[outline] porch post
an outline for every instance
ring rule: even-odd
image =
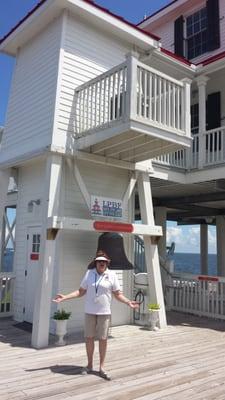
[[[10,169],[6,169],[8,170],[1,170],[0,173],[0,273],[2,269],[3,256],[2,252],[4,243],[3,244],[4,238],[4,225],[3,220],[6,203],[7,197],[8,189],[10,174]]]
[[[158,250],[157,244],[155,242],[150,236],[144,236],[145,255],[146,265],[148,275],[148,279],[150,300],[151,303],[156,303],[160,304],[161,309],[159,315],[159,327],[163,328],[167,326],[162,286],[160,268]],[[150,225],[155,225],[153,211],[151,188],[149,176],[147,173],[140,173],[138,179],[138,188],[140,204],[141,218],[143,223]]]
[[[200,227],[200,258],[201,258],[200,262],[201,270],[201,274],[206,275],[208,274],[208,225],[206,224],[201,224]]]
[[[131,119],[136,117],[137,113],[137,86],[138,74],[137,67],[139,54],[135,52],[130,51],[127,55],[126,53],[127,67],[127,93],[131,94],[127,96],[126,113],[127,113],[126,117]]]
[[[156,225],[162,226],[163,234],[162,238],[161,236],[158,243],[158,248],[159,256],[163,258],[164,259],[166,258],[166,254],[167,250],[166,251],[167,232],[166,228],[167,216],[167,211],[166,207],[155,207],[154,212],[155,210],[155,221]]]
[[[47,221],[48,217],[59,215],[60,192],[62,169],[62,157],[58,155],[52,155],[52,154],[47,157],[46,164],[46,171],[44,192],[43,199],[43,209],[41,243],[40,273],[37,285],[35,303],[33,316],[32,347],[39,348],[48,346],[49,334],[50,312],[51,308],[53,275],[55,260],[55,254],[57,243],[57,239],[53,240],[47,234]]]
[[[225,216],[221,215],[216,217],[216,222],[217,242],[217,275],[220,276],[225,276],[225,247],[224,243],[225,231]]]
[[[199,168],[203,168],[203,166],[205,159],[206,146],[204,133],[206,130],[206,86],[209,79],[209,78],[205,76],[201,76],[196,79],[199,93],[199,148],[199,155],[198,166]]]

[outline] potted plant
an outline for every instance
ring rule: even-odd
[[[65,334],[66,336],[67,330],[67,322],[71,315],[71,312],[67,312],[63,309],[59,310],[58,310],[54,313],[53,318],[55,320],[56,324],[56,335],[58,336],[58,340],[56,344],[60,346],[65,345],[66,343],[64,339]]]
[[[157,326],[156,326],[159,319],[159,315],[160,305],[156,303],[150,303],[149,305],[148,303],[149,317],[150,329],[155,331],[156,330],[158,329]]]

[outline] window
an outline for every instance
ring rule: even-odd
[[[174,50],[176,55],[192,59],[206,52],[209,52],[214,50],[220,48],[220,19],[219,0],[206,0],[206,6],[197,12],[187,17],[180,15],[174,22]]]
[[[205,7],[197,12],[186,18],[186,28],[187,50],[187,58],[192,59],[206,52],[207,50],[207,11]]]
[[[34,234],[32,240],[32,253],[39,253],[40,251],[40,234]]]
[[[16,206],[6,206],[3,218],[2,237],[2,258],[0,264],[0,272],[12,272],[13,270],[13,263],[15,248],[15,238],[16,216]]]

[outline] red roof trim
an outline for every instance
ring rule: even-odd
[[[146,36],[150,37],[155,40],[159,41],[160,39],[159,37],[155,35],[145,31],[130,22],[126,20],[122,17],[113,13],[107,9],[94,3],[92,0],[81,0],[84,2],[92,5],[96,8],[104,12],[109,15],[110,15],[133,28],[141,33],[145,34]],[[48,0],[41,0],[32,10],[9,31],[4,37],[0,39],[0,44],[2,43],[26,20],[40,7]]]
[[[30,17],[30,15],[32,15],[41,5],[47,1],[48,0],[41,0],[32,10],[25,15],[25,17],[18,22],[4,37],[0,39],[0,44],[16,30],[24,21]]]
[[[196,64],[199,65],[205,66],[207,65],[221,59],[225,57],[225,51],[222,52],[217,54],[207,59],[205,59],[205,60],[198,63]]]
[[[138,26],[126,20],[122,17],[118,15],[113,13],[109,10],[101,6],[94,3],[93,1],[89,0],[82,0],[85,2],[90,4],[90,3],[95,7],[100,10],[101,10],[106,13],[112,16],[128,25],[142,33],[150,37],[155,40],[159,41],[161,39],[158,36],[151,33],[147,32],[141,28],[137,27]]]
[[[188,60],[187,59],[177,55],[174,53],[166,49],[162,48],[161,47],[161,52],[162,52],[168,55],[173,58],[177,59],[177,60],[190,66],[190,65],[194,64],[192,63]]]
[[[137,24],[137,26],[141,24],[151,18],[159,13],[173,4],[179,0],[173,0],[173,1],[161,8],[152,14],[147,17]]]

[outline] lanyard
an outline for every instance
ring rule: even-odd
[[[97,283],[97,274],[95,274],[95,292],[97,297],[98,293],[98,289],[101,281],[104,277],[104,275],[101,275]]]

